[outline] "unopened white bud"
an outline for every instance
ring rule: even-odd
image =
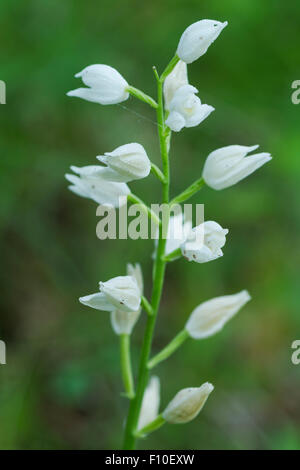
[[[251,152],[257,149],[258,145],[248,147],[248,146],[233,145],[221,148],[210,153],[205,162],[205,163],[202,175],[207,185],[216,190],[220,190],[232,186],[248,176],[263,165],[272,159],[270,154],[264,152],[247,156],[249,152]]]
[[[243,290],[237,294],[217,297],[200,304],[199,306],[194,309],[187,322],[185,328],[191,338],[200,339],[212,336],[221,330],[224,326],[251,298],[247,290]]]
[[[143,428],[157,418],[159,412],[160,398],[160,382],[158,376],[153,376],[150,380],[144,394],[140,414],[138,424],[138,430]]]
[[[215,40],[227,25],[227,21],[223,23],[218,21],[205,19],[194,23],[187,28],[181,36],[177,50],[177,54],[179,58],[188,64],[193,62],[206,53],[208,48]]]
[[[141,293],[142,296],[143,292],[143,276],[141,266],[139,263],[134,264],[128,263],[127,266],[127,274],[128,276],[132,276],[136,281]]]
[[[143,146],[137,143],[129,143],[131,144],[122,145],[111,152],[107,152],[104,156],[98,156],[97,159],[108,166],[112,171],[106,175],[111,181],[126,182],[143,178],[149,175],[151,168],[151,163]]]
[[[178,392],[173,399],[169,404],[162,414],[163,418],[168,422],[173,424],[186,423],[194,419],[199,413],[203,407],[208,397],[214,388],[212,384],[207,382],[197,388],[186,388]]]
[[[75,75],[76,78],[82,78],[83,83],[89,88],[78,88],[67,93],[67,95],[81,98],[86,100],[104,105],[115,104],[120,103],[128,99],[129,95],[127,88],[129,85],[119,72],[115,69],[107,65],[101,64],[95,64],[87,67]]]

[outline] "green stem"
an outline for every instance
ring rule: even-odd
[[[121,364],[122,374],[125,392],[126,392],[126,396],[130,399],[133,399],[135,395],[131,365],[130,350],[130,335],[126,334],[120,334],[120,344]]]
[[[166,78],[172,71],[176,65],[179,61],[180,60],[176,53],[175,55],[169,63],[163,72],[160,78],[161,81],[163,82]]]
[[[136,438],[135,434],[136,430],[145,389],[149,379],[149,373],[147,365],[151,351],[152,341],[157,316],[162,292],[166,264],[163,258],[165,250],[166,238],[163,233],[162,223],[159,226],[159,236],[157,250],[153,270],[153,288],[151,302],[153,315],[148,316],[140,359],[138,378],[135,398],[131,401],[124,434],[124,449],[131,450],[135,448],[136,442]],[[157,78],[158,105],[157,112],[158,133],[159,137],[163,171],[165,180],[162,184],[162,195],[163,203],[169,203],[169,192],[170,178],[169,169],[168,142],[170,131],[165,127],[163,100],[163,81]],[[168,222],[164,228],[167,231]]]
[[[168,262],[176,260],[182,256],[182,253],[180,248],[177,248],[169,254],[165,256],[164,257],[164,261]]]
[[[147,314],[151,316],[152,314],[153,316],[153,311],[152,306],[144,296],[142,296],[141,300],[141,304],[143,308],[147,313]]]
[[[130,193],[127,197],[127,199],[131,202],[135,204],[138,204],[145,213],[158,225],[160,225],[160,220],[159,218],[154,211],[153,211],[137,196],[132,193]]]
[[[156,109],[157,109],[158,105],[153,98],[146,94],[140,90],[134,87],[130,86],[128,86],[127,89],[128,92],[135,97],[148,104],[152,107]]]
[[[151,172],[163,183],[165,183],[165,178],[163,173],[158,166],[157,166],[153,163],[151,163]]]
[[[159,363],[165,360],[173,354],[186,340],[189,336],[188,332],[184,329],[161,351],[151,359],[148,363],[148,369],[152,369],[154,367]]]
[[[185,201],[191,197],[196,193],[205,185],[205,180],[201,177],[192,184],[185,190],[177,196],[170,202],[170,206],[172,206],[175,204],[181,203]]]
[[[139,438],[143,438],[146,435],[156,430],[162,426],[166,422],[162,415],[158,415],[156,419],[151,422],[143,428],[135,433],[135,437]]]

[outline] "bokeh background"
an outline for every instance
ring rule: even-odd
[[[260,145],[262,150],[272,152],[274,159],[252,176],[234,187],[220,192],[204,189],[191,202],[205,204],[206,219],[214,219],[230,230],[224,258],[201,266],[181,260],[169,265],[153,349],[157,352],[181,329],[193,308],[204,300],[247,288],[254,298],[222,333],[201,342],[189,341],[169,360],[156,368],[162,383],[162,409],[180,388],[198,385],[208,380],[216,387],[200,417],[185,426],[165,426],[140,444],[144,449],[300,449],[299,367],[291,363],[291,342],[300,337],[299,292],[299,172],[300,168],[299,139],[300,108],[291,103],[291,82],[299,78],[299,44],[300,4],[296,1],[226,0],[139,1],[1,0],[0,7],[1,79],[7,83],[7,104],[0,107],[0,127],[1,255],[0,338],[7,343],[7,364],[0,367],[0,449],[110,449],[120,447],[127,402],[121,395],[118,339],[112,332],[108,314],[87,309],[78,303],[78,296],[96,291],[98,281],[125,273],[126,263],[140,261],[143,268],[147,296],[151,290],[151,265],[152,241],[99,241],[96,236],[96,204],[69,193],[64,176],[70,165],[94,164],[97,155],[129,142],[142,142],[154,162],[159,164],[159,152],[153,110],[132,98],[123,105],[106,107],[66,97],[65,92],[80,85],[73,75],[88,64],[105,63],[117,68],[131,84],[154,96],[155,84],[151,67],[155,64],[161,72],[174,52],[181,34],[188,25],[201,18],[228,20],[229,24],[207,54],[189,67],[190,82],[199,88],[202,101],[217,109],[202,125],[174,135],[171,155],[173,196],[182,190],[200,174],[205,158],[210,151],[229,144]],[[159,201],[159,183],[151,177],[131,184],[132,189],[150,203]],[[134,366],[136,370],[144,325],[142,317],[133,334]]]

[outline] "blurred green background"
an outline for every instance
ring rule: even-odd
[[[64,176],[70,165],[95,164],[97,155],[123,144],[136,141],[144,145],[153,161],[159,165],[159,154],[153,110],[132,98],[123,105],[106,107],[66,97],[66,92],[80,85],[73,75],[89,64],[104,63],[117,68],[130,84],[155,96],[155,83],[151,67],[155,64],[161,72],[174,52],[181,34],[188,25],[204,17],[230,22],[207,54],[189,67],[190,82],[197,87],[202,101],[217,109],[202,125],[173,135],[171,156],[173,196],[182,190],[200,174],[206,156],[212,150],[229,144],[260,145],[262,150],[271,152],[274,159],[248,179],[221,193],[205,188],[191,202],[205,204],[206,219],[216,220],[231,231],[221,260],[203,265],[180,260],[169,265],[153,350],[158,351],[181,329],[193,308],[206,299],[248,289],[254,298],[222,333],[201,342],[189,341],[169,360],[156,369],[162,383],[162,409],[179,389],[211,381],[216,387],[201,415],[193,422],[184,426],[167,425],[141,443],[141,448],[154,449],[300,449],[299,367],[291,363],[291,342],[300,337],[299,292],[299,129],[300,107],[291,103],[291,82],[299,78],[299,44],[300,4],[296,1],[226,0],[138,1],[2,0],[0,4],[1,58],[0,79],[7,83],[7,104],[0,106],[1,269],[0,336],[7,344],[7,365],[0,366],[0,449],[112,449],[120,446],[127,403],[121,395],[118,338],[113,334],[107,313],[89,310],[78,303],[78,296],[96,291],[98,281],[124,274],[126,263],[140,261],[143,268],[147,296],[151,290],[151,265],[152,241],[99,241],[96,236],[96,204],[69,193]],[[159,201],[159,183],[152,176],[129,186],[150,203]],[[141,344],[144,322],[143,317],[133,332],[133,351],[135,368]]]

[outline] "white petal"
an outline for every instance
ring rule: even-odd
[[[73,185],[69,185],[68,188],[71,191],[77,195],[78,195],[82,197],[88,198],[90,197],[88,193],[83,189],[77,186]]]
[[[130,192],[130,191],[127,185],[123,183],[118,183],[102,180],[94,183],[91,181],[89,181],[89,185],[91,188],[91,196],[94,201],[100,204],[105,205],[110,205],[117,208],[122,204],[126,204],[126,197]]]
[[[190,220],[184,221],[184,215],[181,211],[180,213],[170,217],[168,227],[168,231],[165,249],[165,254],[167,255],[169,254],[181,246],[181,245],[187,238],[191,231],[192,227],[192,223]],[[154,241],[155,248],[152,257],[154,260],[156,253],[157,249],[158,239],[159,230],[157,228],[155,242]]]
[[[160,382],[158,376],[153,376],[150,380],[148,385],[145,391],[142,403],[138,424],[137,429],[140,430],[151,422],[157,418],[159,412],[160,398]]]
[[[106,296],[102,293],[97,293],[93,294],[82,297],[79,298],[79,301],[83,304],[90,307],[98,310],[111,311],[115,309],[115,307],[108,301]]]
[[[107,104],[102,102],[102,96],[97,89],[85,88],[80,88],[69,91],[66,96],[72,97],[76,97],[81,98],[88,101],[100,104]]]
[[[166,77],[164,84],[164,90],[165,108],[168,109],[176,91],[182,86],[188,84],[187,66],[186,63],[180,60],[176,65],[171,73]]]
[[[111,313],[111,321],[112,327],[114,331],[117,335],[126,334],[131,334],[134,326],[138,319],[142,310],[140,309],[134,312],[126,312],[118,309],[114,309]]]
[[[224,229],[217,223],[213,221],[207,221],[192,229],[188,236],[181,245],[181,250],[184,257],[190,261],[194,261],[199,263],[203,263],[215,260],[223,255],[221,248],[225,245],[228,229]]]
[[[110,181],[111,173],[114,171],[109,168],[97,166],[90,166],[81,168],[73,167],[71,168],[82,176],[80,177],[70,174],[65,175],[66,179],[71,182],[73,186],[70,189],[77,194],[86,197],[88,197],[99,204],[112,206],[117,208],[124,204],[126,204],[127,196],[130,192],[130,190],[126,184],[112,181]],[[77,186],[77,190],[73,188]]]
[[[199,91],[194,87],[188,84],[189,85],[184,85],[177,89],[169,105],[170,113],[165,123],[170,127],[170,129],[178,132],[184,127],[194,127],[201,123],[214,109],[213,107],[206,104],[202,105],[200,98],[195,95]]]
[[[187,28],[181,36],[177,50],[177,54],[179,58],[188,64],[193,62],[206,53],[208,48],[215,40],[219,35],[223,29],[227,26],[227,22],[222,23],[218,21],[205,19],[194,23]]]
[[[118,71],[112,67],[105,64],[95,64],[86,67],[80,72],[75,75],[76,78],[81,78],[84,84],[91,88],[97,88],[102,89],[111,86],[111,83],[122,88],[129,86],[126,81]]]
[[[171,130],[175,132],[179,132],[185,125],[185,120],[179,112],[174,111],[172,112],[171,112],[165,122],[166,122],[166,124]]]
[[[115,173],[119,175],[120,181],[128,182],[137,179],[146,177],[150,173],[151,167],[151,163],[144,148],[139,144],[134,143],[130,144],[127,144],[117,148],[113,152],[107,153],[103,156],[99,156],[96,158],[110,167]]]
[[[187,249],[182,249],[182,255],[189,261],[194,261],[198,263],[204,263],[212,261],[224,255],[221,249],[216,250],[218,251],[212,252],[207,246],[203,245],[201,248],[195,249],[189,249],[187,244]]]
[[[214,189],[219,190],[233,185],[240,181],[251,174],[257,169],[272,159],[269,153],[261,153],[245,156],[250,152],[256,149],[258,146],[247,147],[245,146],[234,145],[219,149],[211,153],[207,158],[204,167],[202,175],[207,184]]]
[[[188,221],[184,222],[184,216],[182,212],[174,216],[170,217],[168,231],[166,246],[165,251],[166,255],[170,254],[173,251],[180,247],[181,243],[183,243],[189,234],[192,227],[192,222]]]
[[[88,165],[90,166],[81,167],[71,166],[72,171],[82,176],[87,176],[96,178],[99,177],[103,180],[107,181],[118,182],[124,182],[124,179],[116,172],[110,168],[98,165]]]
[[[72,183],[72,185],[68,187],[72,192],[78,195],[83,197],[90,198],[90,193],[88,188],[84,183],[81,178],[72,174],[66,174],[65,177],[68,181]]]
[[[205,104],[204,104],[199,107],[199,108],[196,113],[187,118],[185,126],[188,127],[194,127],[198,125],[206,119],[215,109],[215,108],[209,105]]]
[[[129,95],[127,91],[128,84],[119,72],[110,66],[103,64],[96,64],[87,67],[74,76],[77,78],[81,77],[83,81],[89,88],[81,88],[72,91],[67,94],[69,96],[74,96],[105,105],[119,103],[128,99]]]
[[[103,174],[103,170],[105,170],[106,169],[102,166],[96,165],[90,165],[82,167],[78,167],[73,165],[70,167],[73,172],[81,176],[81,175],[86,176],[90,176],[95,177],[100,176]]]
[[[138,262],[134,265],[130,263],[128,263],[127,266],[127,275],[131,276],[135,279],[140,290],[140,293],[143,294],[143,276],[141,266]]]
[[[259,145],[248,146],[238,145],[230,145],[217,149],[210,153],[207,159],[218,162],[225,161],[231,164],[235,163],[239,161],[249,153],[257,149]]]
[[[118,276],[106,282],[100,282],[100,291],[104,293],[109,301],[118,309],[126,312],[130,312],[139,310],[141,301],[141,296],[139,288],[135,279],[131,276]]]
[[[213,335],[222,329],[225,324],[251,299],[248,291],[244,290],[237,294],[219,297],[207,301],[201,304],[193,311],[188,320],[185,327],[191,337],[195,339],[202,339]]]
[[[195,388],[186,388],[178,392],[173,399],[169,404],[162,414],[163,418],[168,422],[176,424],[181,423],[186,423],[194,419],[199,413],[203,407],[208,397],[214,388],[212,384],[205,382],[201,387]]]
[[[198,89],[190,84],[186,84],[177,89],[170,103],[170,110],[175,110],[184,103],[185,103],[186,99],[198,93]]]
[[[222,182],[220,180],[218,185],[218,189],[224,189],[237,183],[243,179],[247,177],[266,163],[273,159],[269,153],[260,153],[258,154],[252,155],[244,158],[241,162],[228,173],[226,180],[225,181],[225,177]]]
[[[105,155],[114,157],[115,156],[119,156],[138,153],[146,154],[144,147],[141,144],[137,143],[130,143],[118,147],[114,150],[111,152],[106,152]]]

